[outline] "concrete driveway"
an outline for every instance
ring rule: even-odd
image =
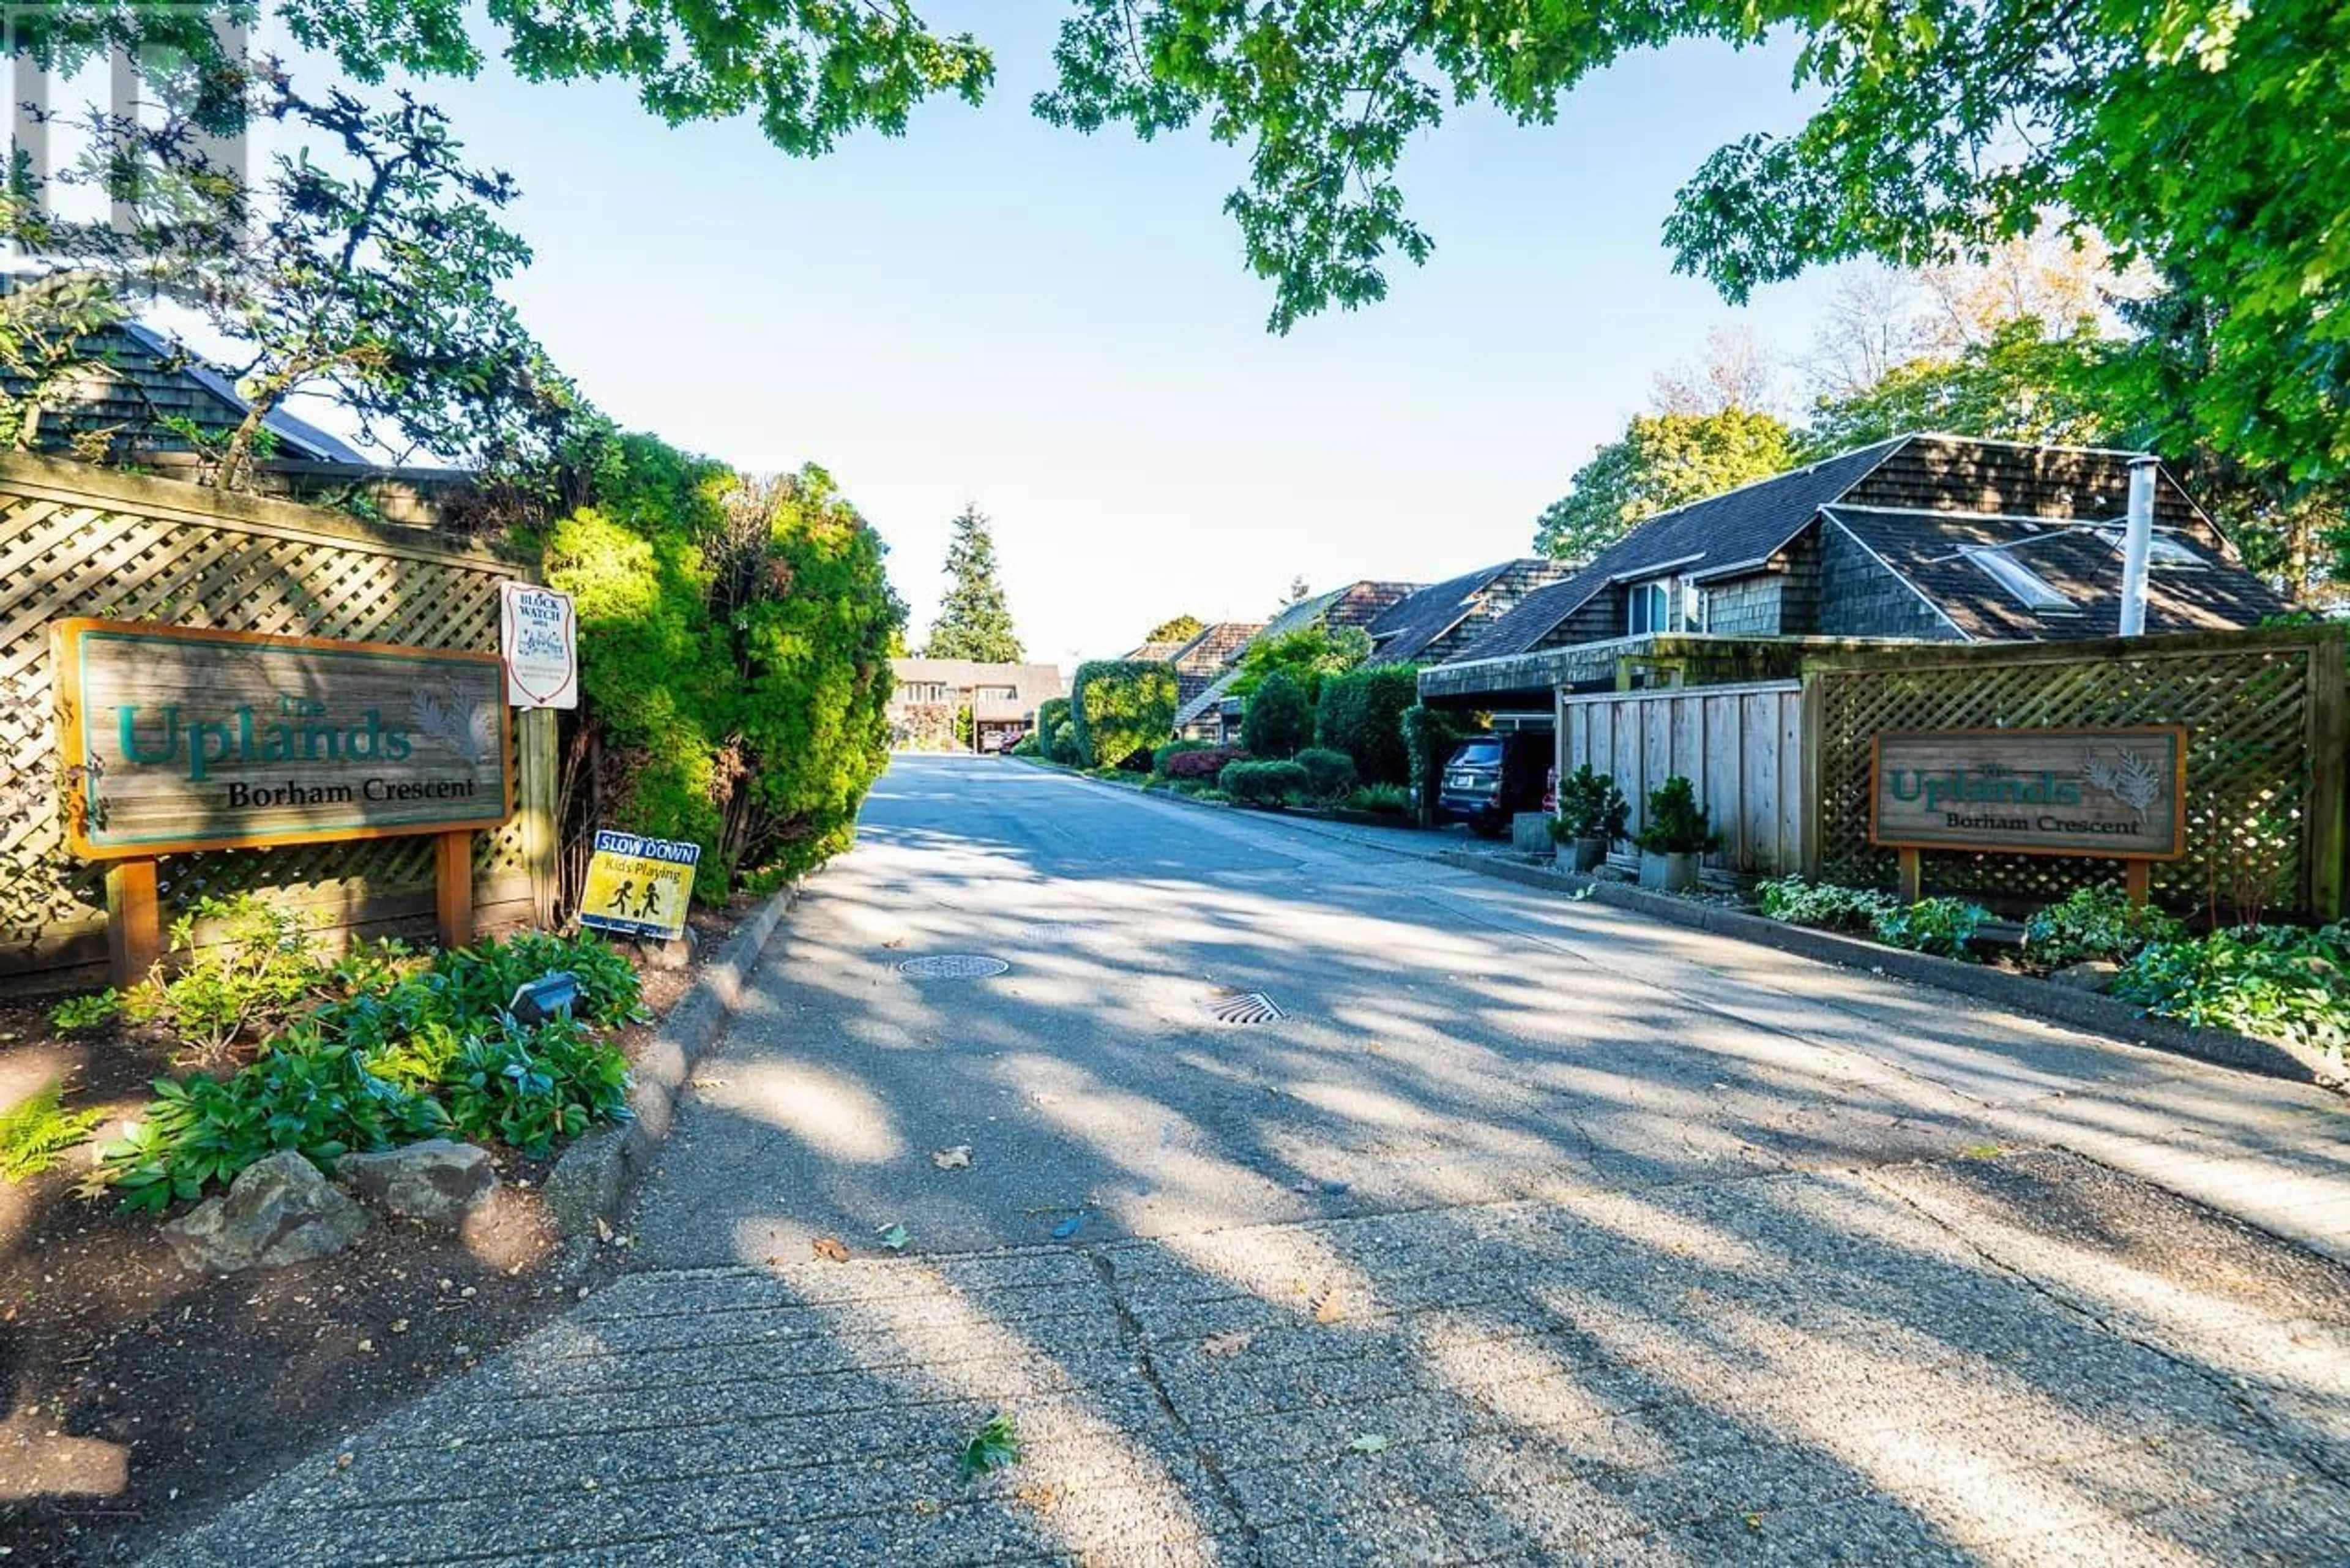
[[[2338,1099],[2066,1033],[1944,995],[1662,926],[1266,818],[1179,806],[1001,760],[900,760],[871,798],[861,846],[815,881],[734,1035],[703,1068],[633,1230],[635,1271],[543,1335],[286,1476],[162,1557],[162,1562],[1578,1562],[2342,1563],[2350,1553],[2350,1179]],[[1019,1434],[1021,1462],[966,1482],[956,1453],[999,1410]]]

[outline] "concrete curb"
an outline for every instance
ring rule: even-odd
[[[1857,938],[1787,924],[1760,915],[1701,904],[1621,883],[1446,849],[1432,856],[1442,864],[1558,893],[1587,890],[1590,900],[1627,909],[1668,922],[1762,945],[1816,961],[1869,971],[1962,994],[2029,1018],[2059,1023],[2119,1040],[2266,1075],[2340,1088],[2343,1069],[2319,1054],[2214,1029],[2191,1028],[2146,1015],[2132,1003],[2033,977],[1876,944]]]
[[[706,968],[691,990],[671,1011],[643,1058],[637,1063],[629,1099],[634,1116],[630,1122],[598,1127],[575,1141],[558,1158],[545,1184],[542,1194],[566,1241],[594,1235],[598,1221],[614,1222],[674,1124],[676,1102],[695,1064],[731,1023],[752,977],[800,894],[802,884],[796,881],[774,895],[733,933],[723,954]]]

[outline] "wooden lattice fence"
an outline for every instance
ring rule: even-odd
[[[438,648],[496,649],[501,579],[530,575],[520,564],[414,529],[369,525],[320,511],[20,454],[0,454],[0,977],[62,979],[106,961],[104,868],[65,852],[47,628],[54,619],[83,616]],[[429,837],[386,838],[163,857],[157,876],[166,919],[203,894],[251,889],[307,909],[326,932],[432,925],[433,846]],[[503,831],[475,835],[475,921],[484,930],[527,921],[552,898],[553,831],[543,812],[524,810]],[[552,794],[537,777],[551,746],[519,744],[525,802]]]
[[[2189,730],[2186,857],[2152,866],[2151,895],[2177,909],[2334,918],[2342,909],[2345,633],[2328,627],[2027,646],[1923,647],[1817,661],[1805,667],[1805,712],[1814,872],[1827,880],[1870,887],[1894,883],[1897,854],[1868,844],[1871,739],[1885,731],[2182,724]],[[2043,904],[2100,875],[2120,880],[2121,864],[2078,858],[1931,852],[1923,864],[1928,890],[1970,894],[2002,905]]]

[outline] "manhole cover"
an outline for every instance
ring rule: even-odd
[[[970,980],[991,977],[1006,972],[1010,967],[1005,961],[988,956],[948,954],[920,957],[902,961],[897,966],[900,973],[917,979]]]
[[[1259,992],[1222,992],[1204,1004],[1209,1014],[1218,1022],[1232,1024],[1261,1024],[1279,1020],[1286,1015],[1268,996]]]

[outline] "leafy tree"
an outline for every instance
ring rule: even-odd
[[[294,394],[330,389],[373,439],[501,476],[546,467],[583,428],[601,423],[531,339],[496,288],[528,263],[529,248],[496,219],[517,192],[507,176],[471,167],[441,111],[401,94],[391,109],[373,110],[342,91],[307,99],[278,73],[241,78],[249,110],[291,128],[305,144],[255,183],[213,157],[195,119],[91,111],[80,123],[89,154],[61,180],[88,185],[130,222],[64,222],[49,215],[28,171],[21,165],[4,209],[11,238],[54,269],[49,280],[12,302],[16,338],[52,367],[87,356],[86,335],[128,314],[128,302],[157,291],[196,312],[244,356],[232,370],[249,411],[217,446],[216,483],[241,488],[267,437],[266,420]],[[16,421],[20,440],[37,431],[37,412]],[[313,160],[314,141],[333,153],[332,162]]]
[[[1243,717],[1243,743],[1253,756],[1263,759],[1287,759],[1310,743],[1314,737],[1313,704],[1299,681],[1285,670],[1269,670],[1248,701]]]
[[[1566,560],[1586,560],[1651,515],[1786,470],[1795,462],[1794,433],[1785,423],[1769,414],[1732,406],[1714,414],[1667,413],[1634,417],[1621,439],[1602,447],[1571,479],[1568,493],[1544,511],[1537,521],[1536,549],[1545,555]]]
[[[1146,643],[1187,642],[1200,635],[1205,628],[1205,623],[1196,617],[1185,613],[1160,623],[1149,632],[1144,639]]]
[[[1987,342],[1969,345],[1951,358],[1922,357],[1887,369],[1871,387],[1841,399],[1821,399],[1797,441],[1794,461],[1807,462],[1911,431],[1930,431],[2018,441],[2085,445],[2107,440],[2109,427],[2085,385],[2085,371],[2104,354],[2106,346],[2091,333],[2050,339],[2034,318],[2011,322]]]
[[[969,505],[955,520],[944,567],[950,585],[924,651],[927,658],[1018,663],[1024,656],[996,572],[994,548],[985,515]]]
[[[969,35],[939,36],[922,23],[910,0],[742,0],[721,7],[682,0],[498,0],[483,9],[458,0],[405,0],[400,5],[349,5],[338,0],[231,0],[200,7],[70,3],[26,8],[14,29],[18,47],[44,65],[71,70],[118,47],[138,61],[150,85],[186,101],[229,66],[214,20],[253,22],[267,10],[306,47],[325,53],[358,81],[378,83],[393,75],[474,77],[493,55],[499,55],[525,81],[631,80],[646,109],[671,124],[754,116],[770,142],[794,155],[821,154],[859,127],[900,135],[914,105],[940,92],[979,102],[993,77],[993,59]],[[213,126],[234,128],[234,106],[213,115]]]
[[[1239,697],[1252,697],[1272,673],[1282,672],[1295,681],[1309,705],[1318,699],[1324,678],[1356,668],[1368,659],[1373,647],[1368,634],[1358,628],[1332,628],[1319,623],[1254,639],[1244,649],[1228,691]]]

